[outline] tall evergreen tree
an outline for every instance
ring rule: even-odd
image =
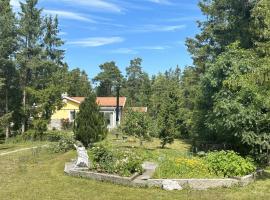
[[[20,40],[20,47],[18,55],[19,70],[21,78],[21,85],[23,93],[23,99],[22,101],[24,116],[22,124],[22,133],[26,130],[27,121],[29,117],[30,113],[29,113],[32,106],[32,103],[28,97],[27,92],[29,88],[31,91],[31,86],[35,80],[35,74],[34,72],[40,63],[41,53],[41,43],[40,45],[41,37],[43,32],[42,27],[42,22],[41,15],[42,9],[38,9],[37,6],[38,0],[26,0],[26,3],[20,3],[21,7],[21,12],[19,12],[20,19],[19,24],[19,31],[18,29]]]
[[[67,92],[69,96],[82,96],[84,97],[90,95],[92,91],[91,84],[85,71],[82,71],[78,68],[76,68],[68,73],[68,87]]]
[[[17,48],[17,36],[16,21],[15,16],[10,5],[10,0],[4,0],[0,2],[0,63],[0,78],[3,82],[3,86],[0,89],[0,93],[2,97],[0,101],[0,118],[2,114],[3,115],[12,117],[11,113],[15,111],[18,115],[18,103],[17,101],[19,97],[18,95],[19,93],[18,88],[19,88],[17,72],[15,68],[14,60],[15,52]],[[10,130],[9,129],[9,123],[6,123],[5,131],[6,133],[6,138],[8,138]],[[7,121],[8,120],[4,120],[8,122],[11,118]]]
[[[54,18],[51,16],[47,17],[46,17],[44,22],[45,28],[44,42],[45,50],[45,54],[49,60],[50,60],[57,64],[62,64],[62,62],[64,55],[64,50],[58,49],[65,43],[59,37],[58,18],[56,17]]]
[[[95,142],[102,140],[106,137],[107,133],[107,129],[103,116],[99,111],[99,107],[96,103],[96,97],[94,94],[90,94],[80,106],[80,110],[76,117],[74,131],[77,140],[78,140],[84,144],[87,147],[91,145]]]
[[[115,96],[116,94],[116,86],[117,88],[120,84],[121,85],[123,77],[120,70],[119,69],[116,65],[115,62],[111,61],[113,62],[107,62],[99,66],[102,71],[93,79],[94,82],[100,84],[97,86],[97,90],[96,92],[98,96]]]
[[[151,89],[151,82],[147,73],[143,71],[141,66],[142,60],[141,58],[136,58],[132,60],[131,59],[129,67],[126,68],[126,78],[123,84],[123,92],[128,98],[128,103],[132,106],[149,106],[150,101]]]

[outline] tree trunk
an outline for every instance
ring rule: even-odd
[[[26,90],[24,87],[23,94],[23,109],[25,115],[26,109]],[[21,130],[22,128],[22,133],[26,132],[25,131],[25,127],[26,121],[25,116],[22,121],[22,126]]]
[[[6,136],[6,141],[9,137],[9,126],[7,124],[6,128],[6,132],[5,130]]]
[[[7,114],[9,112],[8,101],[8,92],[7,85],[6,83],[5,96],[5,113]],[[6,132],[5,130],[6,135],[6,139],[10,138],[9,137],[9,123],[7,123],[6,128]]]

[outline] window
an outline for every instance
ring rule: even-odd
[[[69,119],[72,123],[75,119],[76,113],[75,109],[74,111],[70,111]]]

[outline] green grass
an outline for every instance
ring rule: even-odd
[[[234,199],[244,199],[246,200],[263,199],[261,200],[270,199],[270,175],[267,175],[253,184],[242,188],[237,187],[230,189],[223,188],[204,191],[192,191],[188,190],[168,192],[160,189],[147,189],[126,187],[118,185],[79,178],[69,177],[63,173],[64,163],[75,157],[76,153],[73,151],[63,154],[53,154],[49,153],[44,149],[37,150],[31,150],[0,157],[0,200],[35,200],[39,199],[46,200],[72,200],[76,199],[85,200],[139,200],[164,199],[168,200],[179,199],[217,199],[221,200]]]
[[[11,142],[0,144],[0,153],[3,153],[16,150],[18,149],[32,147],[36,146],[40,146],[48,143],[49,142],[33,141],[24,141],[26,142],[15,143]]]

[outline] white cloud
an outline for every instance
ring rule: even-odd
[[[165,20],[162,21],[172,22],[176,22],[191,21],[195,21],[200,20],[203,18],[201,17],[194,17],[196,16],[192,17],[193,16],[189,17],[178,17]]]
[[[141,46],[143,47],[138,47],[138,49],[147,50],[164,50],[170,48],[170,46]]]
[[[146,25],[136,28],[138,29],[130,30],[133,32],[171,32],[176,31],[178,30],[183,29],[187,26],[185,25],[157,25],[149,24],[151,25]]]
[[[59,16],[59,18],[71,19],[80,21],[84,21],[93,23],[97,22],[91,19],[86,17],[79,13],[72,12],[60,10],[44,10],[45,15],[46,14],[55,15]]]
[[[124,38],[120,37],[90,37],[92,38],[88,38],[75,41],[68,42],[67,44],[79,46],[84,47],[95,47],[107,45],[116,43],[120,43],[124,41]]]
[[[159,4],[165,4],[169,5],[172,4],[169,0],[148,0],[148,1]]]
[[[157,50],[164,50],[170,48],[170,46],[140,46],[142,47],[126,48],[122,48],[116,49],[111,51],[111,53],[120,54],[138,54],[140,50],[154,50],[152,51]]]
[[[104,0],[58,0],[61,1],[72,4],[77,5],[85,6],[102,10],[114,12],[121,12],[122,10],[123,9],[119,6],[115,4],[108,2]]]
[[[121,48],[113,50],[112,49],[111,53],[120,54],[137,54],[139,53],[135,50],[128,48]]]

